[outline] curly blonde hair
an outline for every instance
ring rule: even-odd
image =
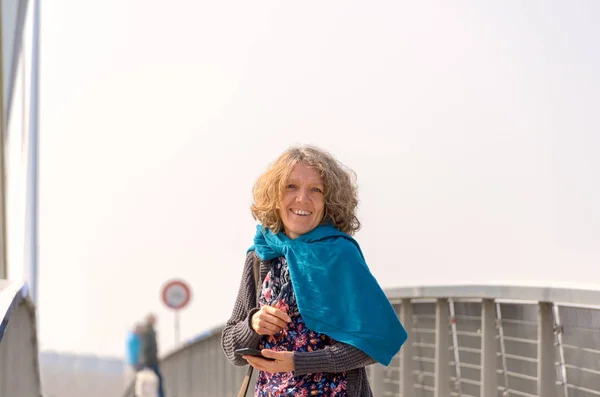
[[[283,229],[283,223],[277,208],[282,199],[288,179],[295,164],[301,163],[316,170],[320,175],[324,183],[325,213],[322,222],[330,222],[340,231],[352,235],[360,229],[360,223],[356,215],[358,203],[356,180],[356,174],[342,164],[327,152],[313,146],[296,146],[288,149],[259,177],[253,188],[253,202],[251,206],[253,218],[276,234]]]

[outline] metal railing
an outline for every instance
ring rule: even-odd
[[[434,286],[428,287],[388,289],[386,293],[409,333],[409,339],[388,367],[376,364],[367,368],[375,397],[444,397],[448,396],[483,397],[589,397],[600,396],[600,291],[558,288],[506,286]],[[220,349],[220,334],[222,326],[204,333],[194,341],[163,358],[162,367],[168,397],[228,397],[236,394],[247,368],[231,366]],[[131,387],[125,396],[133,397]]]
[[[220,337],[224,326],[219,326],[203,333],[193,341],[178,349],[166,356],[161,360],[160,366],[164,379],[165,392],[168,397],[201,396],[217,397],[222,396],[235,396],[247,371],[247,367],[236,367],[229,363],[221,350]],[[125,393],[125,397],[134,397],[134,386],[132,383]],[[253,383],[257,375],[255,371]]]
[[[0,315],[2,319],[0,326],[0,397],[39,397],[41,394],[35,313],[34,307],[28,296],[26,285],[0,280]]]

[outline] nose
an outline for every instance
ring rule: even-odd
[[[308,192],[305,188],[297,189],[296,202],[300,203],[304,203],[308,202],[308,196],[309,198]]]

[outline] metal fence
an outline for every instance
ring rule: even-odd
[[[34,307],[27,294],[27,288],[23,285],[0,280],[0,315],[2,319],[0,326],[0,397],[37,397],[41,396],[35,313]]]
[[[375,397],[444,397],[449,396],[498,397],[587,397],[600,396],[600,291],[571,289],[504,286],[440,286],[436,287],[400,288],[387,290],[387,295],[409,333],[409,340],[388,367],[376,364],[369,367],[368,372]],[[228,362],[220,348],[220,334],[222,326],[205,333],[196,340],[164,358],[162,368],[168,397],[228,397],[236,395],[247,368],[235,367]],[[133,397],[133,389],[129,388],[125,396]]]

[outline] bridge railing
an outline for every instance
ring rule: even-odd
[[[368,372],[375,397],[392,396],[413,397],[448,396],[587,397],[600,396],[600,291],[576,289],[490,285],[484,286],[444,286],[395,288],[385,291],[409,333],[409,340],[388,367],[376,364],[369,367]],[[221,326],[205,333],[194,341],[165,357],[161,363],[168,397],[228,397],[236,394],[247,368],[231,366],[220,349]],[[131,388],[126,396],[134,396]]]
[[[41,392],[35,313],[34,307],[27,294],[27,287],[22,284],[0,280],[0,315],[2,319],[0,325],[0,397],[41,397]]]

